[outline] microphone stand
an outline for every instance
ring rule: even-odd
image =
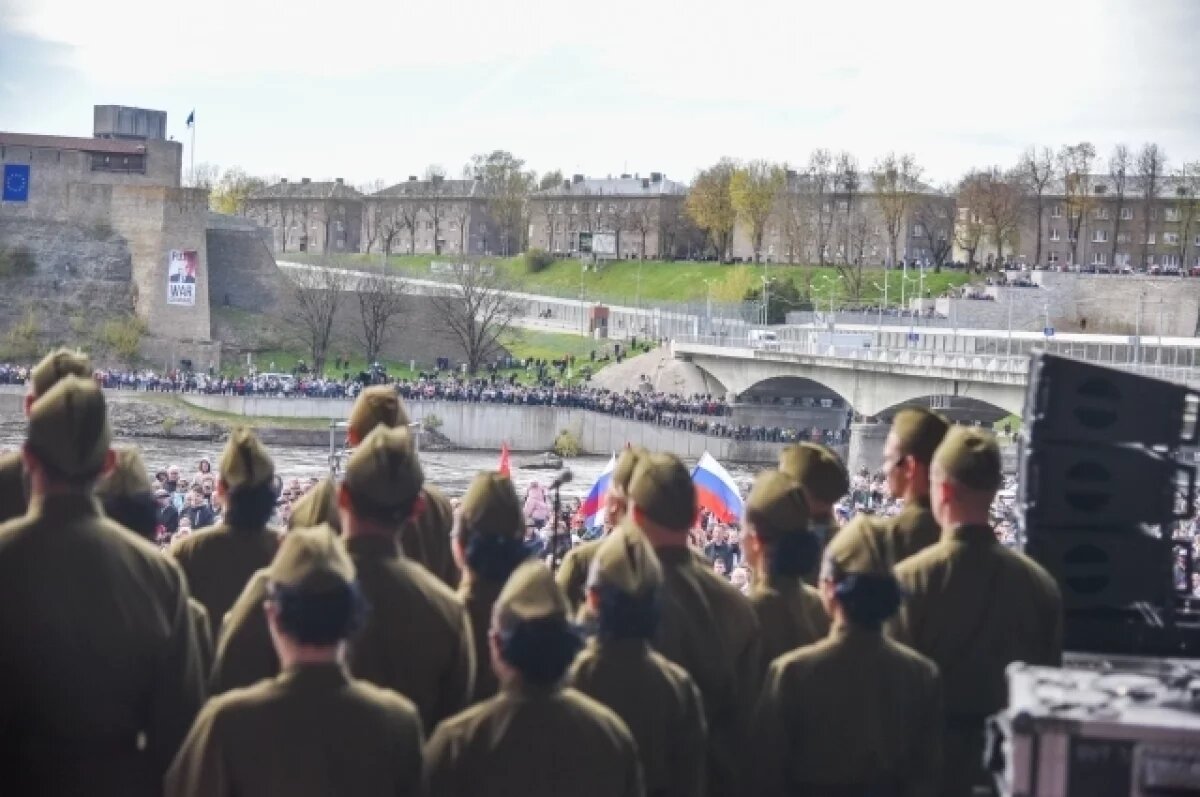
[[[551,535],[551,572],[556,574],[560,561],[558,545],[559,541],[560,511],[560,494],[561,484],[556,484],[553,489],[553,523]]]

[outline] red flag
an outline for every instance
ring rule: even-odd
[[[501,475],[506,477],[511,478],[511,465],[509,448],[506,442],[502,444],[498,470]]]

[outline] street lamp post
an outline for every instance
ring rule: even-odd
[[[887,299],[887,281],[885,276],[884,286],[881,286],[877,283],[872,283],[875,288],[883,292],[883,303],[880,305],[877,316],[878,320],[877,327],[880,334],[882,333],[882,318]]]
[[[767,277],[763,276],[760,279],[763,285],[762,294],[763,320],[763,326],[769,326],[769,281]]]

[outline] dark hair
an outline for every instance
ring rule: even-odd
[[[473,573],[485,579],[500,583],[505,582],[514,570],[530,555],[522,539],[501,536],[470,533],[465,548],[466,563]]]
[[[284,483],[282,478],[279,474],[275,474],[272,478],[271,483],[272,489],[276,498],[280,496],[283,490]]]
[[[107,517],[143,538],[151,542],[155,541],[157,528],[158,505],[152,493],[146,492],[129,495],[105,496],[102,503],[104,512]]]
[[[767,550],[767,561],[769,572],[775,577],[800,577],[814,570],[821,554],[820,542],[814,533],[805,530],[785,533],[769,544]]]
[[[268,482],[260,485],[239,487],[228,491],[226,498],[226,507],[223,521],[232,528],[255,530],[265,526],[274,513],[276,497],[272,483]]]
[[[848,618],[856,625],[870,629],[877,629],[896,612],[900,605],[903,595],[898,582],[891,573],[879,574],[852,574],[844,574],[836,583],[835,591],[839,601]]]
[[[360,628],[365,620],[368,606],[356,583],[327,591],[314,593],[302,591],[297,588],[274,584],[269,588],[269,598],[277,605],[279,626],[287,635],[302,645],[327,647],[347,638]]]
[[[648,639],[654,636],[658,628],[661,612],[658,589],[643,595],[630,595],[610,585],[598,585],[593,587],[599,598],[599,608],[597,620],[598,637],[606,640],[629,639]]]
[[[400,526],[410,519],[420,494],[408,501],[398,506],[383,506],[372,500],[356,493],[347,486],[347,492],[354,514],[364,520],[381,525]]]
[[[583,645],[579,636],[570,626],[564,616],[552,616],[544,619],[518,621],[510,629],[499,632],[499,647],[504,661],[520,673],[525,681],[536,686],[548,686],[560,681]]]

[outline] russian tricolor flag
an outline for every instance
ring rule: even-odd
[[[722,523],[741,523],[745,505],[731,476],[707,451],[702,456],[692,472],[692,479],[696,489],[699,508],[710,510]]]
[[[579,514],[584,518],[585,526],[589,528],[594,528],[603,524],[604,520],[604,498],[611,482],[617,460],[614,454],[593,485],[580,507]]]

